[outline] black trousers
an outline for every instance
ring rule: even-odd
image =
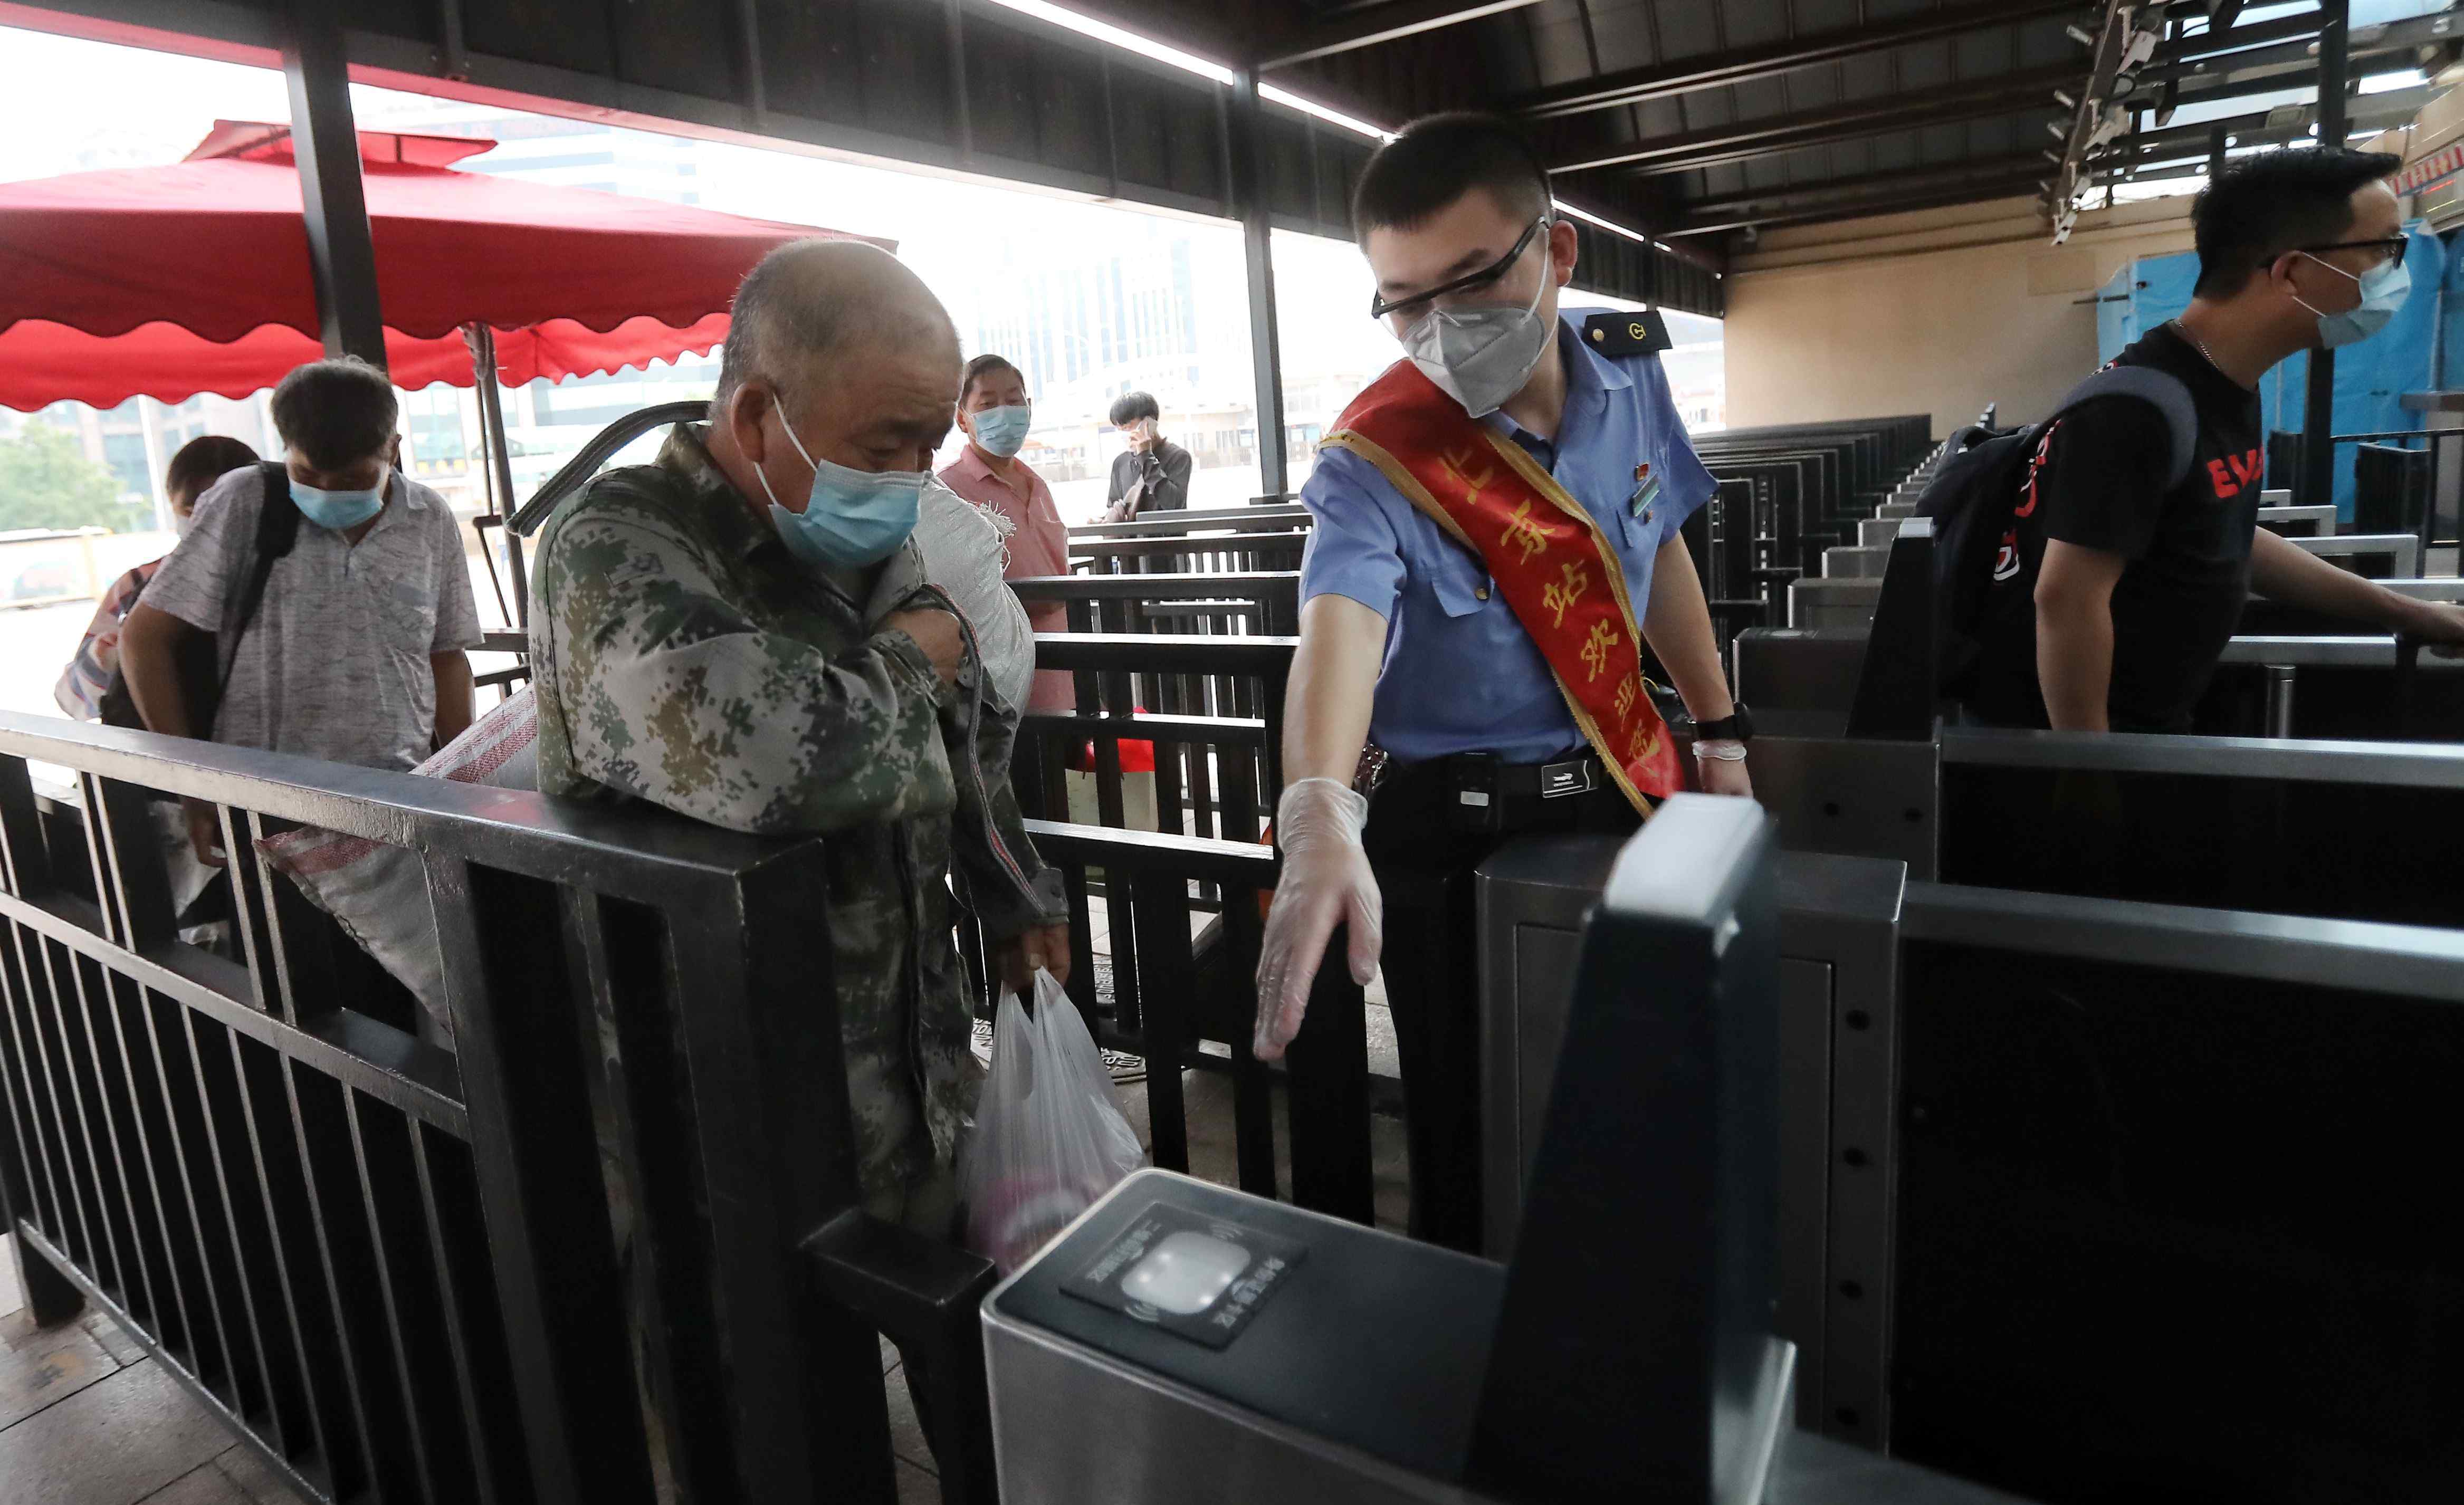
[[[1446,762],[1439,760],[1395,770],[1372,800],[1363,841],[1383,900],[1382,965],[1404,1080],[1413,1237],[1475,1253],[1483,1239],[1480,971],[1473,872],[1480,862],[1515,837],[1538,833],[1629,834],[1641,824],[1636,810],[1614,787],[1509,808],[1509,831],[1497,835],[1453,830],[1454,789]]]

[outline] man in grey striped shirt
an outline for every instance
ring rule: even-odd
[[[287,449],[281,470],[253,467],[223,477],[199,499],[194,525],[150,581],[122,632],[122,666],[139,711],[150,730],[375,768],[409,770],[470,725],[473,689],[466,650],[480,645],[481,632],[458,528],[443,499],[395,468],[397,403],[385,375],[362,361],[317,361],[292,371],[273,395],[273,414]],[[217,633],[223,690],[211,723],[200,726],[177,668],[180,643],[193,633]],[[244,600],[267,506],[297,509],[292,546],[275,557],[253,615]]]

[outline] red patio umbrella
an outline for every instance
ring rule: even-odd
[[[265,388],[322,350],[297,171],[288,125],[222,122],[185,162],[164,167],[90,172],[0,185],[0,405],[31,410],[66,398],[108,407],[139,393],[173,403],[203,391],[236,397]],[[595,191],[525,183],[450,166],[495,145],[490,140],[363,132],[359,138],[389,363],[398,385],[473,384],[464,325],[482,324],[494,331],[502,382],[606,371],[711,349],[725,336],[725,311],[743,273],[770,249],[798,237],[861,237]]]
[[[0,405],[30,410],[65,399],[107,408],[138,394],[174,403],[203,391],[237,398],[272,385],[296,365],[322,355],[298,176],[288,125],[222,121],[184,162],[164,167],[89,172],[0,185]],[[725,338],[728,306],[742,276],[769,249],[803,237],[866,239],[893,251],[895,243],[602,192],[526,183],[451,167],[496,143],[481,139],[362,131],[359,141],[390,373],[399,386],[475,385],[474,371],[493,365],[503,384],[616,370],[713,348]],[[511,487],[495,391],[481,388],[491,492]],[[517,598],[525,596],[517,546],[507,540]]]

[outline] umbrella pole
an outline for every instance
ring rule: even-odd
[[[510,521],[516,507],[497,377],[498,367],[493,328],[484,322],[475,322],[467,327],[474,363],[474,383],[482,421],[485,456],[494,484],[508,569],[514,590],[517,628],[527,631],[527,586],[520,540]]]

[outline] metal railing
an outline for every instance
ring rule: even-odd
[[[1194,508],[1143,516],[1133,520],[1075,525],[1067,529],[1070,539],[1117,539],[1180,535],[1220,532],[1247,533],[1304,531],[1312,525],[1311,514],[1301,505],[1279,503],[1267,505],[1254,504],[1242,508]]]
[[[745,838],[647,809],[603,810],[491,789],[28,716],[0,713],[0,1210],[18,1237],[38,1320],[93,1301],[125,1326],[294,1489],[316,1500],[604,1502],[653,1499],[664,1478],[693,1499],[890,1501],[896,1496],[877,1332],[931,1348],[944,1414],[943,1483],[951,1497],[989,1497],[968,1378],[973,1306],[990,1268],[860,1212],[825,926],[815,922],[825,844]],[[356,950],[254,853],[253,839],[307,823],[418,852],[440,943],[455,1051],[445,1052],[362,1012],[338,959]],[[214,810],[233,877],[236,939],[226,956],[179,939],[165,852],[179,825],[165,795]],[[36,795],[28,759],[74,770],[77,806]]]
[[[1078,710],[1027,715],[1012,768],[1026,814],[1039,852],[1064,874],[1076,949],[1068,990],[1101,1040],[1146,1059],[1155,1164],[1187,1168],[1187,1127],[1179,1074],[1183,1066],[1228,1072],[1233,1080],[1237,1173],[1243,1189],[1274,1195],[1272,1072],[1249,1055],[1263,908],[1277,867],[1266,828],[1280,787],[1285,685],[1296,641],[1288,637],[1072,633],[1038,635],[1038,665],[1077,674]],[[1339,967],[1323,969],[1305,1027],[1283,1071],[1291,1143],[1289,1196],[1299,1205],[1368,1222],[1372,1199],[1365,995]],[[1120,752],[1124,740],[1153,748],[1155,832],[1127,829],[1132,804]],[[1063,787],[1067,763],[1091,747],[1094,824],[1071,824]],[[1102,898],[1108,933],[1103,967],[1092,954],[1092,900]]]
[[[1233,573],[1298,570],[1308,535],[1304,531],[1268,533],[1072,539],[1068,553],[1073,569],[1082,566],[1095,574],[1175,573]]]
[[[2368,532],[2403,532],[2417,534],[2425,559],[2432,549],[2457,546],[2464,519],[2459,517],[2457,459],[2464,456],[2464,429],[2420,428],[2330,434],[2330,447],[2394,447],[2426,457],[2422,475],[2364,475],[2364,457],[2357,451],[2352,460],[2355,481],[2355,526]],[[2272,434],[2271,465],[2279,451],[2298,469],[2304,437],[2297,431]],[[2316,506],[2331,501],[2329,497],[2296,496],[2296,501]],[[2391,485],[2396,495],[2376,494]]]

